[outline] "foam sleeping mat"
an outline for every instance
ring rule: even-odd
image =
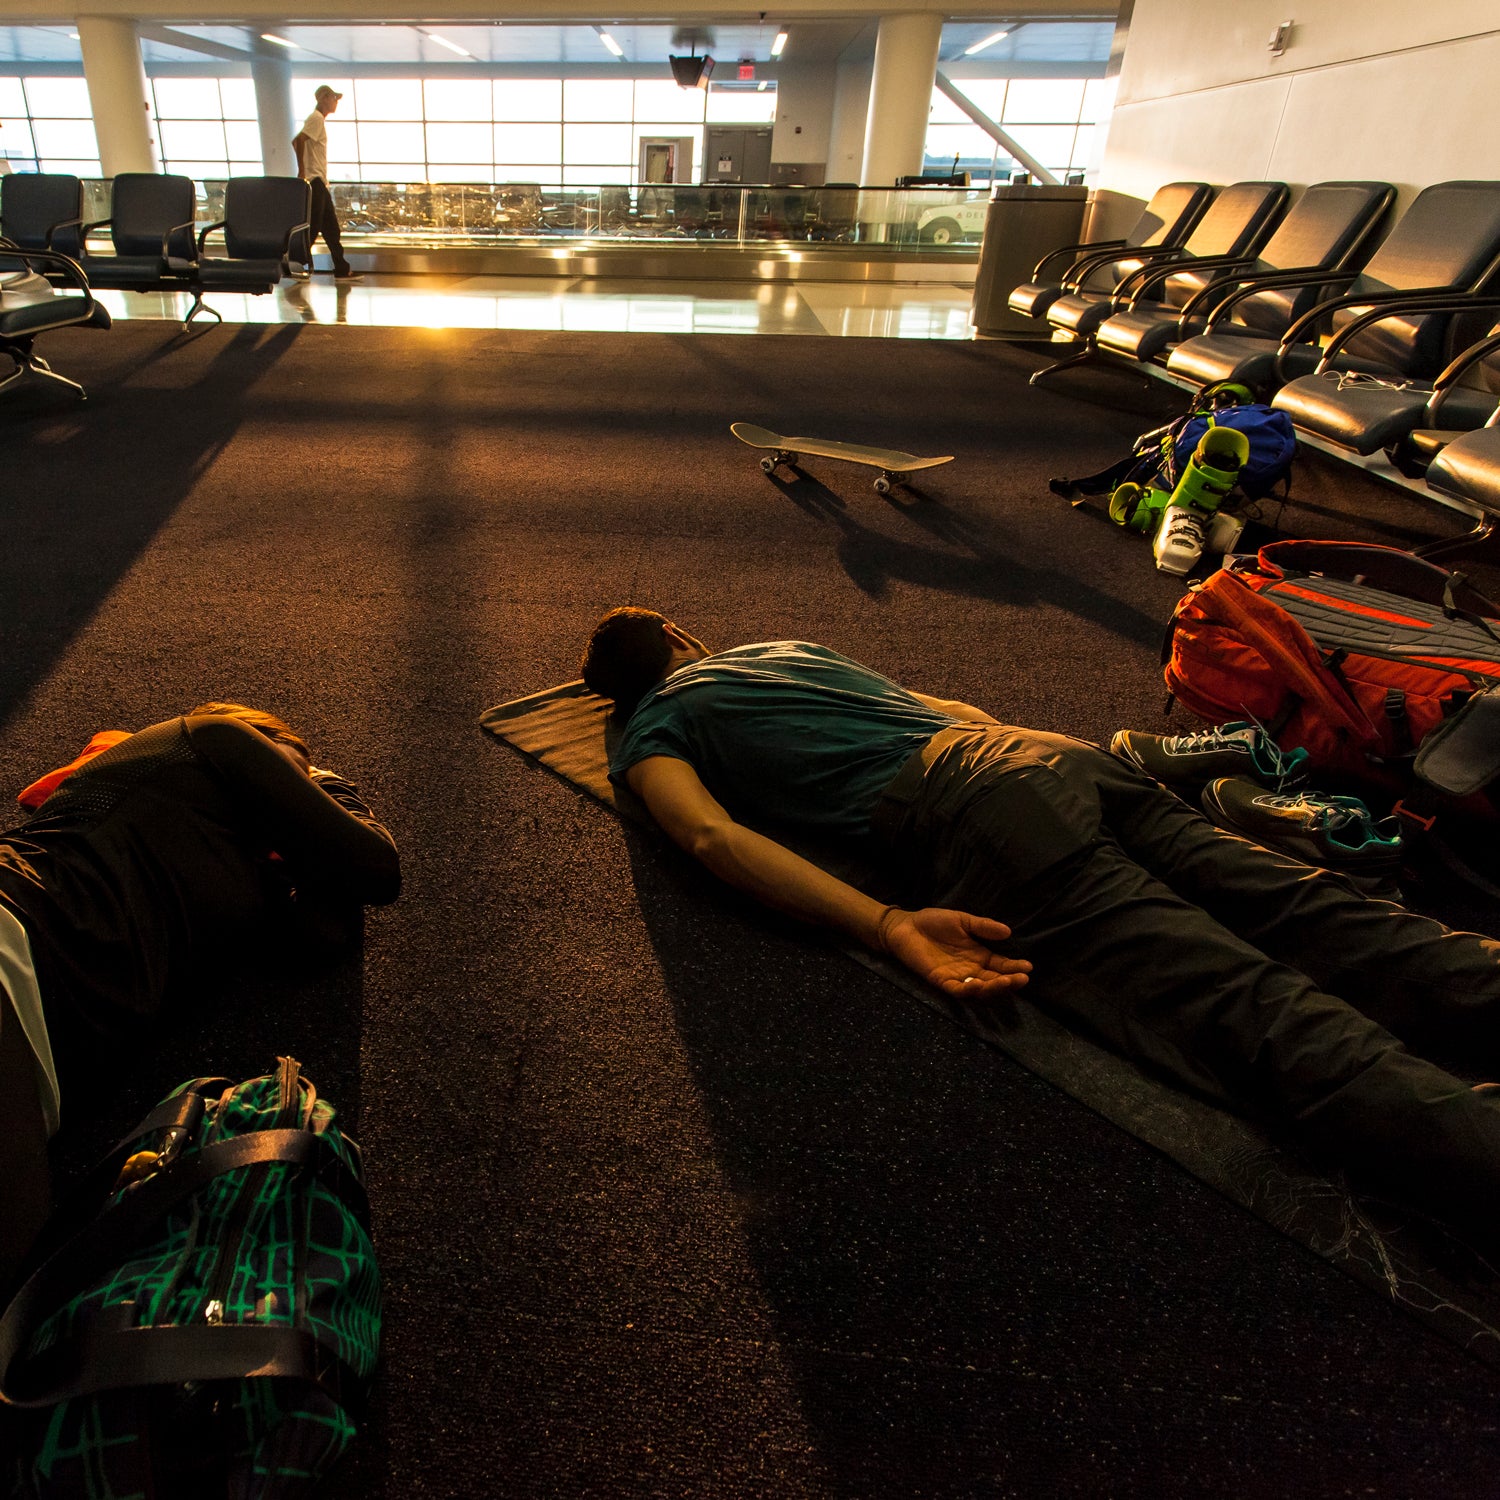
[[[1416,1316],[1439,1335],[1500,1368],[1500,1285],[1491,1266],[1439,1228],[1318,1174],[1254,1123],[1145,1075],[1128,1061],[1061,1025],[1020,994],[981,1011],[952,1000],[895,966],[855,945],[844,948],[853,959],[1169,1158],[1208,1185]],[[479,718],[484,729],[634,823],[655,828],[642,804],[607,780],[608,750],[618,732],[605,701],[573,681],[490,709]],[[834,872],[853,883],[870,885],[874,873],[842,859]],[[831,868],[827,850],[799,848],[799,852]]]

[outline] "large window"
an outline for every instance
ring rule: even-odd
[[[956,86],[988,117],[1000,124],[1019,146],[1060,178],[1092,168],[1095,126],[1108,118],[1116,85],[1115,79],[1016,79],[960,79]],[[950,169],[957,158],[960,170],[968,170],[975,186],[1005,180],[1023,167],[944,95],[934,89],[926,145],[926,168],[930,171]]]
[[[344,97],[329,122],[329,172],[333,181],[532,182],[573,186],[630,184],[635,179],[642,137],[692,138],[695,176],[700,163],[704,121],[713,92],[680,89],[671,80],[567,79],[380,79],[332,80]],[[733,96],[743,119],[759,119],[774,111],[774,92]]]
[[[636,179],[642,137],[691,138],[694,181],[701,166],[704,122],[768,123],[774,118],[776,91],[770,89],[682,89],[669,79],[519,79],[384,77],[328,81],[345,96],[328,122],[331,181],[491,183],[524,182],[574,186],[631,184]],[[158,76],[149,85],[163,168],[200,181],[263,171],[254,87],[250,77]],[[0,76],[0,145],[15,170],[63,171],[96,178],[101,171],[87,87],[83,77],[25,78]],[[299,82],[293,97],[311,105],[311,87]]]
[[[13,169],[67,172],[82,176],[99,176],[100,164],[87,86],[83,77],[11,77],[0,78],[0,143]]]
[[[199,180],[261,174],[263,170],[254,87],[250,78],[212,78],[158,77],[152,83],[163,169]]]

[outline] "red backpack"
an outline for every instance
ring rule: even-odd
[[[1398,794],[1410,788],[1415,755],[1433,731],[1466,710],[1465,775],[1441,788],[1454,795],[1462,782],[1466,808],[1494,816],[1493,800],[1476,792],[1500,769],[1494,710],[1500,706],[1500,609],[1458,575],[1395,548],[1291,540],[1265,546],[1255,557],[1240,557],[1193,588],[1177,605],[1163,654],[1165,680],[1174,698],[1211,723],[1254,718],[1285,748],[1304,746],[1313,767]],[[1450,760],[1459,742],[1451,737],[1443,761]]]

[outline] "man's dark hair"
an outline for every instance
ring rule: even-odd
[[[612,610],[594,627],[582,660],[581,675],[586,686],[594,693],[613,700],[618,717],[628,717],[643,696],[661,679],[671,655],[671,646],[665,634],[666,617],[655,611],[627,606]]]

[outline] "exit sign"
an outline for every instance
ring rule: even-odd
[[[741,62],[738,67],[738,79],[744,81],[753,81],[755,77],[755,65],[751,62]]]

